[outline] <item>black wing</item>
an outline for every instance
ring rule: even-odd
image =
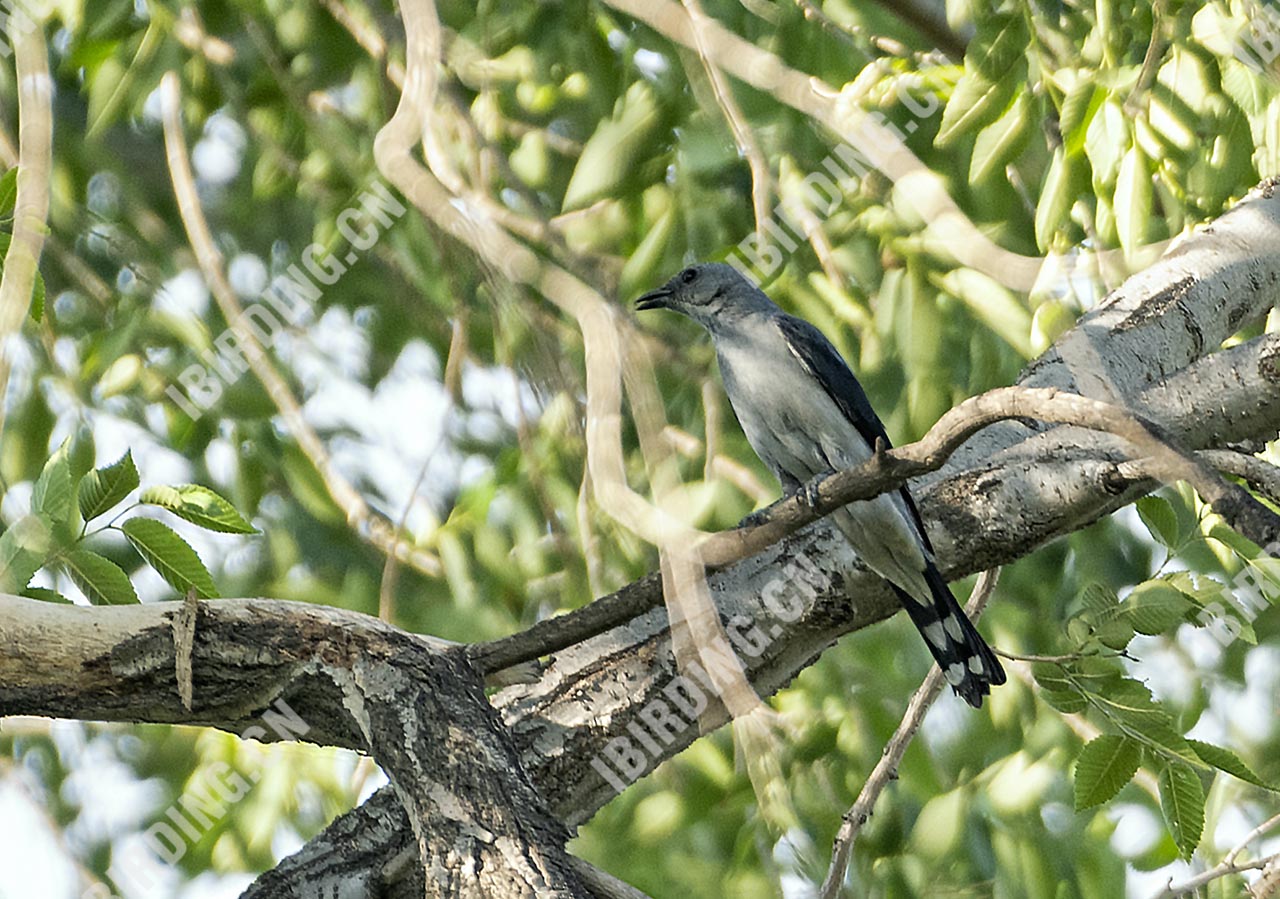
[[[886,447],[892,446],[884,427],[868,400],[863,389],[840,354],[821,331],[805,320],[784,314],[773,319],[792,352],[805,369],[822,387],[873,450],[878,439],[883,440]],[[915,527],[929,552],[933,551],[915,503],[908,489],[904,486],[899,492],[909,510]]]

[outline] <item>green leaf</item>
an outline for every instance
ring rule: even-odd
[[[54,544],[52,522],[39,514],[31,514],[21,518],[0,535],[0,592],[15,593],[25,588],[30,579],[43,565]]]
[[[1162,497],[1154,496],[1146,496],[1139,499],[1135,505],[1138,515],[1153,537],[1166,547],[1175,548],[1180,544],[1180,531],[1177,514],[1170,503]]]
[[[1073,327],[1077,319],[1079,309],[1061,299],[1046,299],[1036,306],[1032,317],[1031,338],[1031,347],[1033,355],[1039,355],[1045,352],[1056,339]]]
[[[1067,220],[1076,198],[1074,170],[1076,165],[1060,146],[1055,152],[1045,176],[1037,205],[1035,219],[1035,234],[1038,248],[1047,250]]]
[[[342,526],[346,520],[345,514],[332,498],[323,479],[310,459],[292,442],[282,447],[282,472],[288,485],[290,496],[295,500],[312,516],[323,523]]]
[[[1041,662],[1036,662],[1031,666],[1034,679],[1043,690],[1051,692],[1076,692],[1077,689],[1075,683],[1062,667],[1055,663]]]
[[[68,452],[68,459],[72,478],[74,482],[79,482],[89,471],[92,467],[95,456],[95,445],[92,431],[87,426],[81,426],[72,438]]]
[[[675,206],[670,206],[657,217],[650,226],[645,236],[632,253],[622,269],[619,280],[619,295],[629,296],[636,292],[642,283],[651,278],[669,245],[677,218]]]
[[[1272,791],[1280,789],[1275,784],[1265,781],[1231,750],[1201,741],[1188,739],[1189,743],[1199,757],[1206,763],[1236,778]]]
[[[1266,593],[1268,586],[1280,586],[1280,561],[1270,556],[1260,555],[1250,561],[1249,565],[1259,573],[1259,585]]]
[[[935,147],[943,148],[966,134],[974,131],[991,122],[1002,113],[1018,85],[1016,79],[1002,77],[993,82],[977,71],[966,71],[957,84],[948,100],[935,141]]]
[[[1226,524],[1219,521],[1213,523],[1205,536],[1224,544],[1243,559],[1248,560],[1255,558],[1259,553],[1259,548],[1251,541]]]
[[[1221,72],[1221,82],[1224,93],[1231,97],[1245,114],[1252,117],[1263,115],[1271,95],[1264,80],[1237,59],[1228,57],[1218,59],[1217,64]]]
[[[8,217],[12,215],[16,204],[18,168],[16,166],[7,170],[0,177],[0,217]]]
[[[1132,640],[1135,634],[1135,629],[1130,622],[1117,618],[1099,624],[1095,631],[1095,635],[1098,641],[1110,649],[1119,651],[1125,649]]]
[[[969,166],[969,182],[973,185],[979,185],[994,177],[997,184],[1003,184],[1008,164],[1018,157],[1032,131],[1031,127],[1030,102],[1026,92],[1020,92],[996,120],[980,130],[975,138]]]
[[[72,510],[72,486],[69,463],[66,450],[68,445],[64,443],[48,460],[34,486],[31,503],[33,513],[45,516],[55,522],[63,522],[69,518]]]
[[[1145,156],[1139,146],[1133,146],[1125,154],[1119,169],[1113,202],[1119,241],[1127,257],[1131,257],[1134,253],[1145,245],[1147,238],[1147,226],[1152,214],[1152,181]]]
[[[66,554],[63,564],[64,569],[93,605],[114,604],[131,604],[139,601],[127,574],[115,563],[89,550],[75,549]]]
[[[1190,604],[1182,593],[1165,581],[1155,578],[1137,585],[1126,599],[1123,608],[1134,629],[1140,633],[1153,636],[1167,632],[1182,622]]]
[[[137,353],[126,353],[116,358],[101,375],[94,389],[98,396],[104,399],[122,394],[132,389],[138,382],[144,369],[142,358]]]
[[[1127,735],[1142,742],[1167,759],[1175,760],[1203,768],[1207,767],[1191,747],[1184,736],[1176,729],[1169,713],[1152,699],[1150,692],[1143,684],[1128,678],[1121,678],[1107,685],[1107,690],[1090,694],[1099,711]]]
[[[973,315],[1025,358],[1031,358],[1031,315],[1024,302],[1006,287],[984,273],[968,268],[958,268],[942,276],[931,279],[948,293],[962,300]],[[937,358],[933,356],[927,360],[932,364]],[[926,302],[933,302],[931,297]]]
[[[1052,708],[1065,714],[1076,714],[1086,711],[1089,705],[1088,700],[1078,692],[1071,690],[1060,691],[1044,689],[1038,694]]]
[[[46,298],[46,286],[42,275],[38,269],[34,272],[31,301],[29,309],[29,314],[33,321],[40,322],[43,316]]]
[[[1019,62],[1027,55],[1028,43],[1025,21],[1019,14],[1002,14],[982,17],[977,38],[969,43],[965,58],[966,69],[975,70],[992,80],[1015,78]],[[994,37],[988,37],[994,31]]]
[[[41,587],[28,587],[21,591],[20,595],[29,598],[41,601],[51,602],[63,604],[73,604],[71,600],[54,590]]]
[[[1081,594],[1081,601],[1085,609],[1097,620],[1105,620],[1118,614],[1120,602],[1118,595],[1110,586],[1096,581],[1086,586]]]
[[[1221,599],[1224,589],[1224,584],[1206,575],[1202,575],[1186,571],[1179,571],[1168,574],[1162,578],[1181,593],[1192,603],[1197,606],[1203,606]]]
[[[1082,810],[1108,801],[1131,780],[1137,769],[1141,758],[1141,747],[1139,743],[1123,736],[1107,734],[1095,738],[1083,747],[1076,761],[1074,788],[1076,811]]]
[[[140,503],[163,507],[178,516],[210,531],[247,534],[257,533],[256,529],[241,516],[227,500],[208,488],[199,485],[150,486],[140,493]]]
[[[600,124],[584,146],[565,191],[562,211],[578,209],[612,193],[632,171],[634,164],[655,133],[661,120],[660,112],[652,89],[644,81],[637,81],[630,86],[617,105],[612,118]]]
[[[115,506],[139,485],[139,476],[129,450],[120,459],[110,465],[92,471],[81,481],[79,492],[79,505],[82,516],[86,522],[92,520]]]
[[[154,519],[137,517],[128,519],[122,526],[122,530],[138,552],[167,582],[183,595],[193,587],[201,598],[217,598],[218,594],[211,577],[195,550],[169,527]]]
[[[1186,765],[1174,763],[1164,767],[1159,778],[1159,790],[1162,810],[1170,832],[1174,839],[1182,856],[1189,859],[1200,841],[1203,829],[1204,819],[1205,793],[1199,776],[1195,770]]]
[[[1101,105],[1087,128],[1084,144],[1085,153],[1092,167],[1095,185],[1102,189],[1109,188],[1115,184],[1123,157],[1131,142],[1131,126],[1119,102],[1114,99],[1110,99]]]
[[[1059,126],[1067,156],[1076,156],[1084,146],[1088,127],[1107,96],[1107,91],[1095,84],[1090,74],[1082,71],[1081,76],[1067,93],[1063,101],[1059,115]]]

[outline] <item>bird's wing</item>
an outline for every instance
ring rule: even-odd
[[[875,448],[878,439],[883,440],[886,447],[892,446],[884,427],[867,398],[861,386],[842,357],[822,332],[805,320],[784,314],[774,318],[774,323],[781,333],[790,350],[806,371],[824,390],[871,448]],[[913,524],[929,552],[933,551],[917,508],[909,490],[905,486],[899,491],[910,513]]]

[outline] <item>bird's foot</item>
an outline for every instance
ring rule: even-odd
[[[827,469],[802,484],[797,492],[800,499],[809,509],[813,510],[817,509],[821,501],[819,486],[824,480],[836,472],[832,469]]]

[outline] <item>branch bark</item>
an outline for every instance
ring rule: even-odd
[[[397,843],[399,863],[413,870],[418,895],[473,897],[535,895],[591,897],[565,847],[569,832],[544,804],[461,647],[405,633],[370,617],[331,608],[270,600],[233,600],[199,604],[191,644],[180,646],[175,623],[184,614],[181,602],[102,608],[68,607],[0,594],[0,641],[8,648],[0,664],[0,716],[28,713],[94,719],[205,724],[241,732],[257,727],[271,706],[283,698],[306,726],[301,739],[370,751],[390,778],[399,811],[397,826],[413,837]],[[364,855],[341,853],[326,872],[341,889],[310,895],[349,895],[348,880],[372,885],[388,858],[380,853],[375,869],[363,868]],[[177,674],[180,658],[190,652],[191,703],[184,702]],[[379,824],[372,831],[390,837]]]

